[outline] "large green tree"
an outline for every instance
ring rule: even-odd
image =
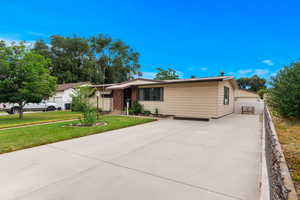
[[[89,78],[86,76],[86,71],[88,67],[88,59],[89,47],[87,39],[75,36],[71,37],[65,37],[57,35],[53,35],[51,38],[51,47],[52,59],[51,74],[58,78],[59,83],[64,83],[73,82],[85,81]]]
[[[295,62],[288,66],[286,66],[281,70],[279,71],[275,77],[272,77],[270,82],[271,88],[268,90],[267,99],[271,106],[272,106],[273,110],[277,111],[281,116],[289,118],[296,118],[300,119],[300,62]]]
[[[103,35],[99,35],[89,38],[84,38],[76,36],[69,37],[65,37],[57,35],[52,35],[50,40],[51,45],[48,46],[44,41],[40,40],[37,41],[34,46],[34,50],[40,54],[52,60],[52,64],[49,69],[52,75],[58,77],[58,82],[61,83],[88,81],[95,83],[112,83],[126,81],[138,75],[140,75],[139,54],[121,40],[113,40],[111,37]]]
[[[265,89],[266,87],[266,80],[263,78],[258,77],[260,76],[254,75],[252,77],[248,78],[241,78],[237,79],[237,83],[238,85],[241,89],[245,89],[250,91],[257,92],[262,89]]]
[[[3,41],[0,44],[0,102],[5,103],[11,103],[18,104],[19,112],[19,118],[22,119],[23,117],[23,110],[24,106],[28,103],[38,103],[52,95],[56,88],[56,77],[50,76],[48,68],[50,64],[50,60],[28,48],[22,43],[18,44],[14,43],[8,46],[7,47]]]
[[[157,80],[166,80],[179,79],[179,75],[177,73],[174,69],[169,68],[166,70],[165,70],[161,68],[157,68],[158,72],[159,71],[156,75],[154,79]]]
[[[98,35],[90,39],[90,44],[95,60],[95,69],[102,73],[103,76],[102,81],[104,83],[114,83],[126,81],[133,78],[137,75],[140,75],[139,53],[135,52],[132,48],[125,44],[123,41],[119,40],[114,41],[111,37],[103,35]]]

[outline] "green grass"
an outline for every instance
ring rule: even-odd
[[[150,122],[156,120],[149,118],[131,117],[123,116],[111,116],[107,115],[105,116],[101,116],[101,120],[108,124],[104,126],[92,127],[74,127],[64,126],[73,123],[71,122],[60,122],[52,124],[48,124],[35,126],[26,127],[9,129],[5,130],[0,130],[0,153],[4,153],[32,147],[55,142],[89,135],[103,132],[122,128],[144,123]]]
[[[24,113],[24,119],[20,120],[18,118],[18,114],[10,115],[0,116],[0,129],[3,128],[14,127],[26,125],[36,124],[48,122],[53,122],[62,120],[77,119],[78,119],[81,114],[73,112],[65,111],[54,111],[52,112],[46,112],[28,113]]]

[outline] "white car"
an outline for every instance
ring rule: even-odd
[[[44,102],[38,103],[29,103],[24,106],[23,111],[48,111],[61,110],[61,107],[60,107],[55,103],[43,101]],[[9,104],[2,104],[2,110],[5,111],[10,114],[14,114],[18,112],[19,111],[19,107],[18,104],[11,104],[7,103]]]

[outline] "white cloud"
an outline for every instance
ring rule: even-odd
[[[274,64],[272,60],[268,59],[264,60],[261,62],[269,66],[273,66]]]
[[[0,42],[1,40],[3,41],[9,46],[13,43],[19,44],[20,42],[25,42],[24,44],[26,45],[24,46],[31,47],[33,45],[34,41],[28,41],[13,39],[4,38],[0,37]]]
[[[180,75],[179,76],[179,78],[183,78],[184,74],[182,71],[177,71],[176,69],[176,74]]]
[[[142,72],[142,77],[148,79],[154,79],[156,74],[156,72]]]
[[[199,69],[203,70],[201,71],[205,71],[209,68],[203,67]]]
[[[232,76],[236,74],[234,72],[230,72],[229,71],[228,75]]]
[[[259,76],[264,75],[269,73],[269,70],[267,69],[257,69],[254,71],[254,75],[255,74]]]
[[[238,74],[243,75],[247,74],[253,71],[252,69],[246,69],[244,70],[238,70]]]

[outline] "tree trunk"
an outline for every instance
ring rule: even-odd
[[[23,119],[23,104],[21,103],[19,103],[19,119]]]

